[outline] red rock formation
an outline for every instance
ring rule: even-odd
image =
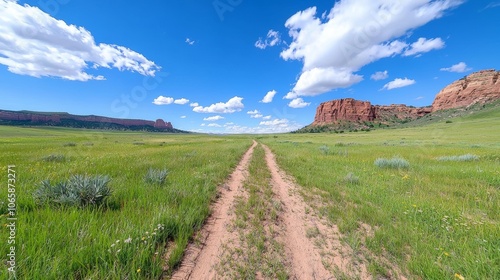
[[[341,121],[362,122],[367,121],[384,121],[393,118],[404,120],[405,119],[415,119],[431,112],[431,107],[417,108],[409,107],[405,105],[372,106],[370,102],[354,100],[355,99],[350,98],[324,102],[318,107],[313,125],[323,125],[333,123],[337,123]]]
[[[69,120],[96,123],[103,123],[116,124],[128,127],[153,127],[159,129],[173,129],[172,123],[158,119],[156,122],[152,121],[132,119],[120,119],[89,115],[91,116],[82,116],[72,115],[65,113],[44,114],[32,112],[24,112],[6,111],[0,110],[0,120],[11,121],[18,121],[29,122],[35,124],[45,124],[49,125],[53,124],[55,125],[60,124],[62,120]]]
[[[313,125],[322,125],[330,123],[334,123],[340,120],[355,121],[372,121],[376,118],[374,109],[370,102],[359,101],[351,98],[337,100],[321,103],[317,110]]]
[[[463,78],[463,79],[456,81],[443,89],[436,97],[433,103],[433,111],[469,106],[478,103],[485,103],[500,99],[500,81],[499,77],[500,73],[494,70],[484,70],[472,74]]]

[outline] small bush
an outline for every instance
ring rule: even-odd
[[[344,181],[345,181],[350,184],[358,184],[359,182],[359,177],[356,176],[352,173],[348,173],[344,179]]]
[[[63,146],[66,147],[73,147],[77,146],[77,144],[72,142],[68,142],[70,143],[64,143]]]
[[[328,146],[324,145],[323,145],[319,147],[319,151],[320,150],[322,154],[327,155],[330,153],[330,150]]]
[[[62,162],[66,161],[66,157],[64,155],[60,154],[53,154],[46,156],[42,158],[43,161],[48,162]]]
[[[170,172],[166,169],[161,169],[163,170],[157,169],[149,168],[144,178],[145,182],[149,184],[155,184],[160,185],[164,184],[169,173]]]
[[[437,158],[438,161],[457,161],[462,162],[475,161],[479,160],[479,156],[471,154],[465,154],[467,155],[457,156],[445,156]]]
[[[40,187],[34,192],[33,196],[37,204],[42,205],[46,204],[64,206],[79,206],[81,207],[93,205],[101,205],[111,194],[111,190],[107,185],[110,180],[108,176],[102,176],[100,175],[91,177],[80,175],[72,175],[68,181],[56,183],[55,185],[51,185],[49,180],[42,181]]]
[[[398,157],[394,157],[391,159],[379,158],[374,161],[375,165],[381,168],[404,169],[406,169],[410,167],[410,166],[409,162],[402,158]]]

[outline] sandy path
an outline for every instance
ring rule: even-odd
[[[189,244],[182,262],[180,266],[173,275],[171,279],[213,279],[218,278],[214,266],[218,263],[222,248],[221,247],[227,240],[231,239],[232,234],[228,231],[227,226],[231,221],[232,215],[230,211],[235,199],[238,189],[242,188],[245,180],[248,174],[248,166],[253,153],[254,148],[258,145],[254,140],[253,144],[245,154],[225,185],[225,187],[220,189],[220,196],[214,205],[212,213],[201,232],[200,244],[193,243]]]
[[[307,229],[316,227],[316,223],[305,213],[307,205],[302,199],[298,193],[294,184],[287,179],[276,163],[275,158],[268,146],[262,145],[266,153],[266,161],[272,176],[273,187],[283,206],[283,212],[282,217],[284,225],[284,240],[285,252],[291,264],[291,279],[334,279],[333,275],[323,266],[320,251],[313,245],[313,240],[307,237]]]

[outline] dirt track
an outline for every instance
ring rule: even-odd
[[[282,230],[279,234],[278,238],[283,244],[289,279],[336,279],[334,272],[339,273],[343,276],[356,276],[362,279],[370,279],[364,266],[351,260],[352,253],[350,248],[341,245],[337,227],[326,222],[307,210],[309,206],[305,203],[299,192],[297,185],[279,167],[271,150],[263,144],[267,166],[271,174],[271,182],[274,194],[282,206],[279,225]],[[248,168],[254,149],[259,143],[255,142],[246,153],[226,184],[220,191],[220,197],[213,207],[212,214],[199,235],[202,242],[195,242],[189,245],[179,269],[173,273],[172,279],[219,279],[224,278],[217,274],[216,267],[220,260],[224,246],[236,238],[228,228],[233,220],[234,216],[232,209],[236,195],[245,197],[243,186],[248,173]],[[256,279],[261,279],[261,275],[257,275]]]

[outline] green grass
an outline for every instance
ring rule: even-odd
[[[17,279],[158,279],[166,265],[172,268],[178,264],[193,233],[201,227],[209,213],[209,205],[215,199],[216,187],[226,179],[252,142],[246,137],[225,137],[129,132],[113,132],[56,128],[21,128],[0,126],[0,144],[2,148],[0,155],[0,170],[4,177],[2,181],[7,183],[7,165],[16,165],[17,224],[16,243]],[[33,194],[42,181],[63,182],[78,174],[90,176],[107,175],[110,179],[108,185],[112,192],[105,203],[106,207],[57,207],[36,204]],[[163,187],[148,183],[144,179],[149,169],[160,171],[155,178],[163,182],[162,170],[169,169],[168,178]],[[4,225],[6,221],[7,187],[0,189],[0,212]],[[6,254],[2,254],[0,268],[0,279],[6,278]],[[9,244],[0,241],[0,252],[7,252]],[[2,229],[0,239],[7,240],[8,231]],[[164,260],[164,255],[169,252],[170,260]],[[138,146],[134,143],[145,143]],[[173,245],[167,247],[169,241]]]
[[[452,119],[452,123],[441,122],[417,128],[394,129],[342,134],[279,135],[275,137],[265,137],[260,140],[269,145],[276,154],[278,163],[304,187],[304,196],[314,193],[322,195],[325,206],[316,210],[339,226],[345,241],[358,240],[347,243],[357,248],[369,261],[369,273],[383,277],[396,266],[411,279],[453,279],[457,273],[468,279],[500,279],[500,141],[500,109],[480,112],[481,117],[474,115]],[[377,158],[393,158],[396,154],[412,164],[409,169],[383,169],[373,164]],[[336,143],[350,143],[348,156],[343,157],[333,157],[319,151]],[[473,153],[481,159],[477,161],[436,161],[438,157],[450,155],[464,155]],[[370,225],[375,234],[361,237],[363,233],[361,223]],[[355,174],[357,184],[352,183],[353,177],[345,174]]]

